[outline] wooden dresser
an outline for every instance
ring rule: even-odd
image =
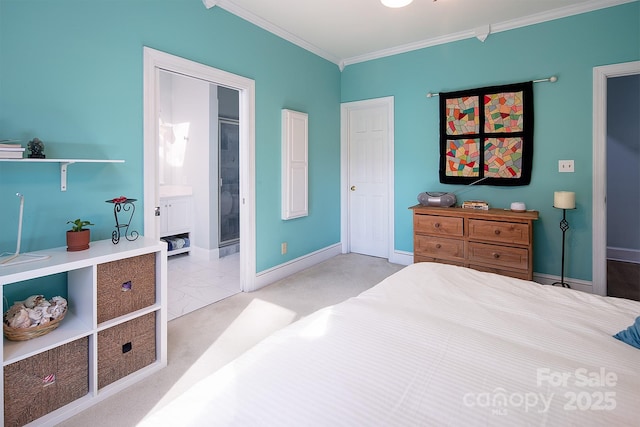
[[[428,207],[417,205],[410,208],[413,212],[414,242],[414,262],[437,262],[451,264],[528,280],[533,280],[533,221],[538,219],[538,211],[515,212],[501,209],[480,210],[451,207]]]

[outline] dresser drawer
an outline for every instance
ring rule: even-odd
[[[469,239],[482,240],[511,244],[529,245],[530,241],[530,228],[528,224],[522,223],[516,223],[497,221],[492,221],[473,219],[469,219]]]
[[[499,266],[517,269],[528,270],[529,256],[529,251],[525,248],[518,248],[472,242],[468,243],[468,259],[470,263],[481,263],[499,267]]]
[[[528,280],[533,280],[533,221],[538,219],[538,211],[516,212],[494,208],[486,210],[434,207],[418,205],[412,207],[414,232],[414,263],[423,262],[435,262],[465,266],[475,269]]]
[[[414,244],[414,253],[418,256],[457,261],[456,260],[464,261],[464,240],[442,238],[419,235],[415,235]]]
[[[418,233],[434,235],[453,236],[457,236],[462,237],[464,233],[463,218],[455,217],[449,217],[417,214],[414,217],[414,232]]]
[[[471,268],[479,271],[488,272],[521,279],[526,280],[532,280],[527,271],[523,270],[508,270],[494,267],[490,266],[475,264],[469,264],[469,268]]]
[[[456,260],[451,260],[441,259],[430,257],[418,255],[414,255],[414,263],[427,262],[434,262],[443,264],[454,265],[464,267],[466,266],[466,264],[460,260],[454,261]]]

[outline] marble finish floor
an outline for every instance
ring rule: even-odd
[[[231,296],[240,292],[239,252],[225,257],[209,261],[197,258],[192,255],[186,254],[175,255],[168,258],[167,268],[168,272],[167,282],[168,294],[168,320],[172,320],[186,314]]]

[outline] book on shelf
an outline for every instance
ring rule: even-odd
[[[0,150],[19,150],[24,151],[24,147],[23,147],[19,144],[12,144],[4,143],[0,143]]]
[[[23,158],[23,151],[8,151],[0,150],[0,159],[19,159]]]
[[[489,205],[487,202],[478,200],[467,200],[469,201],[464,201],[462,205],[462,208],[469,209],[474,209],[487,210],[489,209]]]

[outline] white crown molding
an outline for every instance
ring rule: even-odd
[[[434,46],[477,37],[476,32],[472,29],[434,38],[411,43],[348,58],[340,58],[298,37],[236,5],[232,0],[202,0],[207,8],[217,6],[306,50],[337,65],[341,71],[347,66],[353,64],[395,55]],[[632,2],[639,0],[593,0],[582,3],[557,9],[550,11],[499,23],[489,23],[491,34],[545,22]]]
[[[340,65],[341,58],[331,54],[294,35],[254,14],[238,6],[229,0],[218,0],[216,3],[217,6],[263,29],[308,51],[335,64]],[[202,0],[205,1],[213,1],[211,0]]]
[[[593,1],[556,9],[548,12],[531,15],[526,17],[489,25],[491,34],[563,18],[636,1],[639,0],[593,0]],[[345,66],[357,63],[385,57],[420,49],[462,40],[476,37],[475,30],[468,30],[444,36],[403,45],[349,58],[345,58],[342,62]]]
[[[203,3],[207,9],[209,9],[213,7],[217,4],[217,0],[202,0]]]
[[[593,0],[587,2],[561,8],[509,21],[505,21],[491,26],[492,33],[504,31],[550,21],[571,16],[628,3],[639,0]]]
[[[349,58],[343,59],[344,66],[395,55],[434,46],[462,40],[476,37],[473,29],[439,37],[420,41],[381,50]]]

